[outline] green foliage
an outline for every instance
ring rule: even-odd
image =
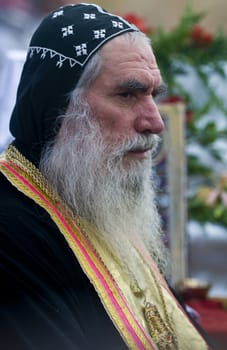
[[[210,179],[212,176],[212,171],[209,167],[202,164],[201,163],[196,156],[190,155],[188,156],[187,167],[187,173],[191,175],[191,176],[199,174],[201,176],[203,176]]]
[[[227,79],[222,63],[227,61],[227,39],[223,33],[219,31],[213,35],[202,28],[200,24],[205,15],[204,13],[199,14],[195,14],[191,8],[187,7],[175,28],[169,31],[162,28],[158,28],[152,31],[149,35],[151,39],[153,49],[164,80],[167,86],[170,100],[171,102],[171,96],[179,96],[185,103],[192,116],[186,125],[186,146],[196,144],[205,149],[215,161],[223,161],[223,155],[215,147],[215,141],[227,138],[227,128],[219,129],[215,119],[204,122],[204,117],[214,108],[227,118],[227,108],[225,102],[216,92],[210,81],[210,77],[214,74],[222,79]],[[194,190],[188,198],[188,213],[189,219],[193,219],[203,223],[208,222],[218,223],[227,226],[227,205],[219,200],[215,201],[212,206],[208,206],[204,200],[200,200]],[[187,168],[189,180],[194,177],[199,176],[203,184],[212,183],[214,188],[216,188],[215,180],[217,176],[212,164],[204,165],[199,157],[193,154],[188,153],[187,158]],[[202,88],[206,95],[206,98],[201,105],[200,96],[195,99],[187,87],[183,84],[179,78],[188,74],[188,67],[192,68],[199,82],[200,89]]]
[[[220,225],[227,226],[227,206],[219,201],[214,205],[210,206],[206,205],[203,201],[199,200],[198,197],[194,196],[196,197],[192,197],[188,204],[189,218],[197,221],[203,224],[204,223],[206,222],[217,223]]]
[[[215,36],[214,36],[204,30],[199,24],[205,15],[203,14],[194,14],[191,8],[187,7],[174,30],[170,31],[166,31],[162,28],[158,28],[150,33],[153,48],[160,68],[164,79],[168,86],[170,94],[175,94],[178,90],[175,80],[176,75],[182,74],[186,73],[183,67],[179,68],[176,64],[176,60],[184,64],[193,66],[204,82],[207,83],[209,77],[202,69],[204,66],[209,67],[214,72],[224,77],[223,62],[227,57],[227,39],[220,30]]]

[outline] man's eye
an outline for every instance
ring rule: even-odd
[[[123,93],[119,93],[118,95],[123,98],[128,98],[132,96],[133,95],[129,92],[121,92]]]

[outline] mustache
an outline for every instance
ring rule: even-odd
[[[126,153],[131,152],[141,152],[150,151],[153,156],[157,151],[159,145],[161,141],[161,138],[157,135],[150,134],[148,135],[137,135],[133,137],[121,141],[118,145],[115,150],[115,154],[119,156],[124,156]]]

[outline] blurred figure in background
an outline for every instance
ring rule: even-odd
[[[31,2],[28,0],[1,0],[0,3],[0,47],[4,52],[11,49],[16,50],[27,49],[27,45],[33,29],[30,28],[33,27],[33,19],[30,13],[31,9]]]
[[[12,111],[12,103],[14,103],[16,98],[16,90],[23,65],[25,59],[25,55],[31,33],[33,29],[33,20],[30,13],[31,7],[30,1],[26,0],[1,0],[0,3],[0,152],[4,147],[5,145],[11,141],[12,137],[9,131],[8,125],[9,123],[9,118]]]
[[[25,59],[26,53],[32,34],[46,13],[54,9],[67,3],[68,1],[62,0],[0,0],[0,153],[4,148],[12,139],[12,136],[8,128],[10,115],[12,111],[12,107],[16,99],[16,92],[20,76]],[[79,1],[70,1],[72,3],[76,3]]]

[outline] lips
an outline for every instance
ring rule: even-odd
[[[148,146],[148,144],[145,148],[143,145],[143,147],[141,146],[137,147],[139,146],[135,146],[128,150],[128,152],[139,153],[147,152],[148,151],[152,149],[153,148],[153,144],[151,145]]]
[[[159,143],[160,138],[156,135],[138,135],[132,139],[128,139],[127,141],[121,143],[121,146],[117,149],[116,150],[117,156],[122,157],[123,157],[130,153],[133,154],[142,155],[146,156],[145,155],[148,151],[155,152]]]

